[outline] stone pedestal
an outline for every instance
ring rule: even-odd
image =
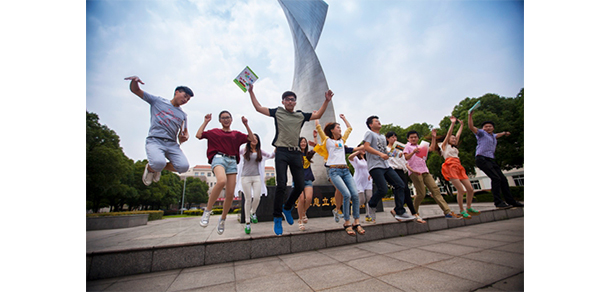
[[[336,206],[334,199],[335,187],[330,185],[313,186],[313,197],[311,205],[307,212],[307,218],[326,217],[333,217],[332,211]],[[276,186],[267,186],[268,193],[267,196],[262,196],[256,213],[258,218],[259,222],[273,221],[273,210]],[[242,194],[241,199],[241,210],[240,223],[245,223],[244,199]],[[298,218],[298,212],[296,206],[300,203],[298,200],[292,212],[293,218]],[[377,212],[383,212],[383,204],[380,200],[376,209]],[[292,189],[289,185],[286,189],[285,201],[287,199]],[[364,205],[361,203],[360,213],[363,214],[365,213]]]

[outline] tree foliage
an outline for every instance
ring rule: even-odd
[[[439,123],[440,127],[437,131],[438,136],[446,135],[451,124],[450,117],[454,116],[463,121],[464,125],[458,147],[460,151],[459,156],[462,164],[468,174],[475,174],[475,156],[477,141],[475,136],[469,128],[467,123],[468,111],[477,101],[481,100],[481,106],[474,111],[473,116],[474,124],[478,129],[483,121],[493,121],[495,125],[495,132],[509,131],[511,135],[499,138],[495,154],[496,160],[503,170],[509,170],[514,168],[523,167],[524,157],[524,91],[522,88],[515,98],[500,97],[496,94],[486,94],[477,98],[466,98],[456,105],[450,115],[444,117]],[[397,141],[407,143],[406,134],[413,129],[418,132],[421,140],[431,142],[431,131],[434,126],[425,123],[416,123],[404,128],[399,125],[388,124],[382,126],[380,133],[384,135],[391,130],[397,134]],[[439,178],[442,184],[451,192],[441,172],[441,168],[444,160],[438,151],[429,153],[427,160],[427,165],[430,172],[435,178]],[[460,124],[455,125],[453,134],[457,133]]]
[[[111,211],[120,211],[124,205],[128,206],[129,210],[140,209],[154,210],[164,208],[168,208],[173,204],[177,204],[182,201],[183,183],[178,175],[166,170],[162,171],[160,181],[147,186],[143,184],[141,178],[148,160],[134,161],[125,156],[120,145],[120,140],[117,134],[105,125],[100,125],[98,114],[87,112],[86,156],[87,162],[87,183],[86,192],[87,208],[97,213],[101,207],[111,207]],[[188,178],[186,183],[185,200],[190,203],[196,203],[207,202],[208,185],[198,179]]]

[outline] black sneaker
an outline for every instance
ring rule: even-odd
[[[512,207],[519,207],[523,208],[524,206],[524,205],[516,201],[510,205],[514,206]]]
[[[496,208],[499,209],[505,209],[512,208],[512,205],[510,205],[505,202],[501,202],[500,204],[496,205]]]

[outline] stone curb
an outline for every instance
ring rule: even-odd
[[[298,233],[281,236],[265,236],[254,238],[198,243],[168,245],[149,248],[137,248],[113,251],[95,252],[87,253],[86,257],[87,265],[87,280],[93,280],[169,270],[217,264],[308,251],[389,238],[472,225],[515,218],[524,216],[524,208],[514,208],[510,209],[481,211],[480,215],[468,220],[446,219],[442,216],[423,218],[428,222],[420,224],[413,221],[380,223],[367,226],[365,235],[347,236],[342,228],[336,228],[316,232]]]

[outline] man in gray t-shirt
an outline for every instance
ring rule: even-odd
[[[187,159],[176,140],[178,138],[180,144],[188,140],[187,119],[186,113],[182,110],[181,106],[187,103],[194,94],[191,89],[185,86],[180,86],[175,89],[173,100],[168,100],[161,97],[152,95],[140,89],[138,83],[145,84],[136,76],[126,77],[125,80],[130,80],[130,90],[135,94],[150,104],[150,111],[151,115],[149,132],[146,141],[146,150],[148,162],[146,166],[142,179],[144,184],[148,186],[153,182],[158,182],[160,178],[162,170],[166,169],[170,171],[182,173],[188,171],[189,164]],[[167,156],[169,163],[165,161]]]
[[[293,92],[289,91],[284,92],[282,96],[282,101],[283,107],[269,108],[261,106],[253,92],[253,84],[248,89],[251,99],[253,105],[258,112],[264,115],[274,118],[275,123],[276,134],[272,144],[276,147],[275,165],[276,173],[276,182],[277,186],[275,192],[273,218],[274,216],[274,232],[278,235],[283,234],[282,219],[282,215],[290,226],[294,223],[291,212],[296,201],[304,188],[304,180],[303,155],[299,147],[299,136],[301,129],[305,121],[320,119],[324,113],[334,94],[329,89],[325,94],[325,100],[319,110],[313,113],[305,113],[299,110],[295,111],[297,95]],[[294,185],[290,195],[284,204],[284,200],[286,189],[288,166],[293,177]]]
[[[395,171],[391,168],[388,161],[389,157],[386,146],[387,142],[385,136],[380,134],[381,124],[377,116],[371,116],[366,121],[367,127],[371,130],[366,133],[364,139],[364,148],[368,153],[366,157],[369,171],[377,190],[369,201],[369,206],[372,212],[371,216],[375,221],[375,210],[379,201],[384,197],[388,190],[387,183],[394,187],[395,205],[393,212],[395,219],[400,221],[405,220],[412,220],[416,217],[407,215],[404,206],[405,200],[404,196],[405,184]]]

